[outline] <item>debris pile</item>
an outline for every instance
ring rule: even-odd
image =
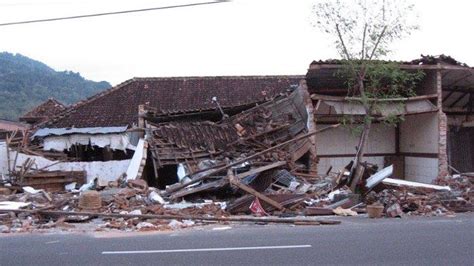
[[[148,174],[132,177],[125,174],[105,185],[96,179],[86,183],[86,173],[79,171],[48,171],[34,167],[34,161],[25,160],[23,164],[10,169],[10,178],[0,181],[0,232],[26,232],[51,228],[69,229],[91,224],[94,230],[117,230],[134,231],[172,230],[210,223],[246,222],[263,223],[286,223],[298,225],[338,224],[339,221],[311,217],[325,215],[352,216],[368,212],[368,217],[401,217],[407,215],[449,215],[455,212],[473,211],[474,197],[472,187],[473,180],[471,175],[457,175],[438,180],[436,185],[389,178],[393,173],[393,165],[380,170],[377,166],[367,163],[356,165],[352,162],[338,172],[328,171],[323,177],[315,173],[314,135],[339,126],[338,124],[315,130],[309,125],[312,115],[305,106],[305,96],[300,88],[272,100],[230,116],[222,111],[222,118],[219,122],[191,120],[186,114],[173,114],[176,119],[168,121],[170,113],[163,117],[161,112],[145,109],[141,116],[145,121],[145,138],[139,141],[146,141],[149,155],[138,157],[137,172]],[[26,140],[22,137],[20,148],[27,149]],[[13,137],[7,141],[11,146]]]

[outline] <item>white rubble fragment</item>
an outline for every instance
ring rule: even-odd
[[[299,182],[295,181],[291,181],[289,186],[289,190],[291,191],[295,191],[296,189],[300,184]]]
[[[19,202],[7,201],[4,201],[0,202],[0,210],[15,210],[27,207],[27,206],[31,205],[31,202]]]
[[[309,184],[304,183],[303,185],[298,188],[297,193],[301,193],[302,194],[306,193],[311,187],[311,185]]]
[[[328,196],[328,197],[331,202],[334,201],[334,196],[338,194],[341,194],[346,193],[342,190],[338,189],[339,190],[335,190],[329,193]]]
[[[332,210],[334,214],[341,216],[357,216],[358,214],[358,213],[349,209],[343,209],[342,207],[338,207]]]
[[[134,210],[130,212],[127,214],[136,215],[142,215],[142,214],[141,210]]]
[[[148,194],[148,198],[151,202],[155,203],[158,203],[162,205],[166,203],[164,199],[155,191],[151,191],[149,195]]]
[[[195,222],[191,220],[184,220],[181,222],[177,220],[173,219],[173,221],[172,219],[168,225],[169,226],[174,229],[177,229],[192,226],[196,223]]]
[[[183,220],[183,225],[187,227],[190,226],[192,226],[196,223],[194,221],[190,220]]]
[[[368,178],[366,182],[366,188],[369,189],[373,188],[374,187],[385,179],[392,175],[394,170],[393,165],[391,165],[379,171],[373,175]]]
[[[178,229],[182,227],[181,226],[183,225],[183,223],[177,220],[174,219],[170,221],[168,225],[169,226],[174,229]]]
[[[83,191],[91,190],[94,185],[94,180],[92,180],[86,184],[82,185],[79,189],[80,192],[85,192]]]
[[[444,190],[449,191],[452,189],[448,186],[443,186],[428,184],[417,182],[404,180],[388,178],[386,178],[381,182],[388,185],[399,186],[415,187],[420,188],[424,188],[436,190]]]
[[[148,222],[141,222],[137,224],[136,227],[136,228],[140,230],[140,229],[145,228],[153,228],[157,227],[153,224]]]
[[[0,225],[0,233],[6,233],[10,232],[10,228],[8,226],[4,225]]]
[[[177,175],[180,182],[181,182],[181,180],[185,177],[187,172],[186,170],[186,166],[184,164],[180,163],[178,166]]]
[[[65,185],[65,190],[67,191],[71,191],[75,190],[76,184],[77,184],[76,182],[72,182],[72,183]]]
[[[34,187],[29,186],[26,186],[22,187],[23,191],[28,193],[31,194],[36,194],[42,192],[42,190],[38,190],[33,188]]]

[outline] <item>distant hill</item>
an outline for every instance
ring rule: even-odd
[[[51,97],[56,99],[67,105],[74,103],[81,99],[88,97],[111,86],[109,83],[104,81],[98,82],[87,80],[78,73],[67,71],[56,71],[45,64],[22,55],[3,52],[0,55],[0,118],[12,120],[17,120],[22,114]]]

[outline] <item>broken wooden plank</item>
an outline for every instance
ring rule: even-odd
[[[167,194],[175,192],[180,190],[190,185],[201,181],[212,175],[225,170],[233,166],[239,165],[252,159],[265,154],[276,149],[281,148],[292,143],[312,136],[319,133],[338,127],[342,124],[338,124],[332,125],[318,130],[312,131],[276,145],[272,147],[256,153],[252,155],[229,164],[219,167],[212,167],[201,171],[213,170],[198,178],[192,179],[189,183],[179,184],[168,189],[166,191]],[[188,178],[191,175],[187,175]]]
[[[279,210],[284,210],[285,208],[279,203],[268,197],[248,186],[244,184],[242,184],[240,180],[229,171],[230,173],[228,176],[230,183],[234,185],[248,193],[251,194],[274,207]]]
[[[238,174],[235,176],[237,179],[241,179],[251,175],[257,174],[265,171],[280,167],[284,166],[288,163],[284,161],[279,161],[268,165],[253,169],[252,169],[249,171]]]
[[[172,200],[177,199],[188,195],[197,193],[211,189],[216,188],[222,187],[229,183],[227,179],[221,179],[216,181],[215,181],[204,184],[198,187],[180,191],[176,192],[170,196],[171,201]]]
[[[400,187],[404,187],[419,188],[434,190],[441,191],[446,190],[444,191],[449,191],[452,189],[448,186],[442,186],[436,185],[417,182],[404,180],[389,178],[385,178],[382,182],[383,184],[388,185]]]

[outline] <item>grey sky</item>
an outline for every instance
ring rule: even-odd
[[[312,59],[324,59],[338,57],[327,38],[311,26],[311,10],[314,0],[234,0],[233,2],[204,6],[64,21],[0,27],[0,51],[19,53],[44,62],[57,70],[70,70],[79,72],[88,79],[105,80],[115,84],[135,76],[179,76],[224,75],[295,74],[304,74]],[[472,12],[474,5],[472,0],[416,0],[420,30],[404,41],[394,44],[395,53],[389,58],[404,60],[417,58],[421,54],[447,54],[474,67],[474,55],[472,51],[474,37],[470,31],[472,24]],[[200,2],[191,0],[80,0],[0,0],[0,23],[14,21],[122,10]]]

